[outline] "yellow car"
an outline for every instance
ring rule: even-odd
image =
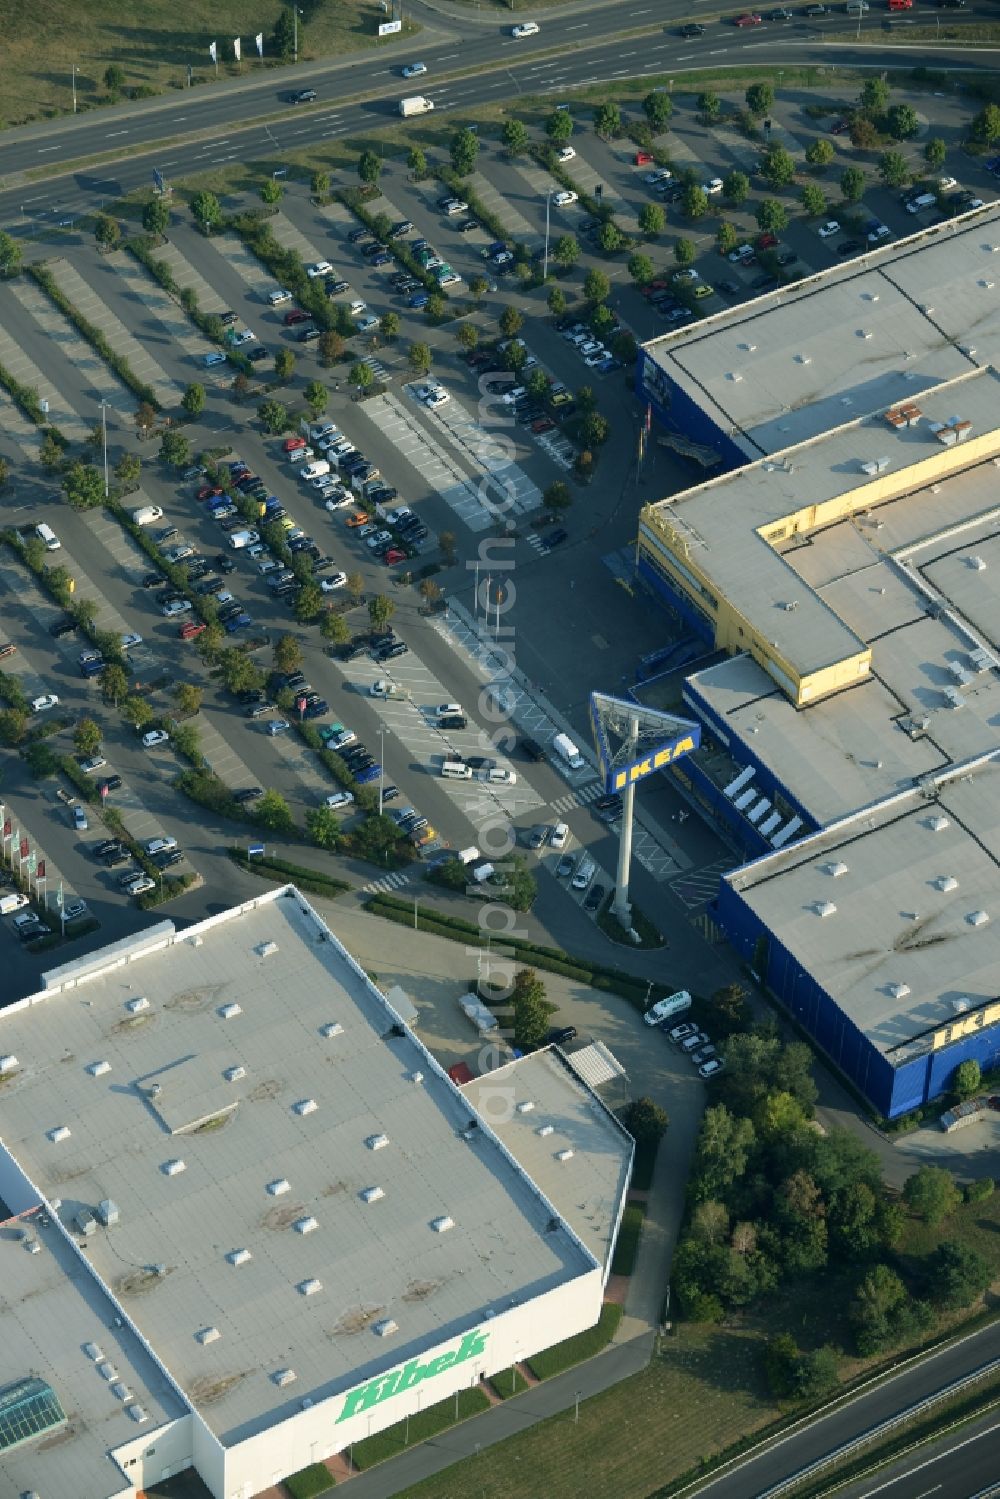
[[[286,532],[297,528],[297,523],[294,518],[286,515],[280,519],[280,525]]]
[[[711,296],[715,294],[714,288],[710,285],[703,282],[698,282],[692,289],[693,296],[697,299],[703,299]]]

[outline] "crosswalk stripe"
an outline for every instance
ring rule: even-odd
[[[399,888],[408,883],[410,878],[409,874],[397,872],[371,882],[363,887],[364,893],[372,893],[385,892]]]

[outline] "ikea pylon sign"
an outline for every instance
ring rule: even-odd
[[[607,793],[617,793],[660,770],[700,747],[701,727],[698,722],[593,691],[590,698],[591,723]]]
[[[691,752],[697,748],[700,737],[688,734],[672,742],[661,746],[642,758],[624,767],[614,767],[606,778],[607,791],[619,791],[665,767],[676,759]]]

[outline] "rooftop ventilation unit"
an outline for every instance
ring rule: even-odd
[[[316,1110],[318,1106],[314,1099],[309,1098],[295,1102],[292,1106],[292,1112],[301,1117],[310,1114]]]
[[[797,362],[803,365],[808,365],[812,363],[811,356],[800,352],[796,357]]]
[[[85,1069],[91,1076],[96,1077],[104,1075],[111,1070],[111,1064],[105,1060],[101,1060],[88,1065]],[[0,1059],[0,1072],[4,1071],[3,1062],[4,1059]]]
[[[822,918],[826,918],[831,916],[837,912],[837,907],[832,901],[822,900],[814,903],[814,912]]]
[[[188,944],[196,948],[203,945],[203,938],[197,934],[188,939]]]
[[[985,648],[976,648],[969,653],[969,659],[972,666],[977,673],[998,665],[995,659]]]
[[[133,1403],[125,1407],[127,1415],[137,1424],[141,1424],[145,1422],[149,1419],[148,1413],[142,1405],[137,1403]]]
[[[738,372],[730,372],[727,377],[732,383],[741,383],[743,378],[742,374]]]
[[[910,993],[910,987],[904,983],[892,983],[887,986],[889,995],[894,999],[899,1000],[905,999]]]
[[[359,1194],[361,1200],[367,1204],[371,1204],[376,1202],[385,1196],[384,1189],[380,1186],[373,1186],[363,1189]]]
[[[953,686],[949,686],[942,689],[943,695],[952,709],[957,710],[964,707],[964,699],[959,689]]]
[[[118,1379],[118,1373],[117,1369],[111,1362],[105,1361],[98,1366],[98,1371],[105,1380],[110,1384],[114,1382]]]
[[[128,1386],[120,1381],[116,1381],[111,1387],[111,1393],[120,1401],[124,1403],[132,1401],[134,1397],[133,1393]]]
[[[287,1179],[281,1178],[272,1181],[267,1184],[266,1189],[267,1193],[275,1197],[286,1194],[290,1189],[290,1184]]]
[[[382,1149],[388,1146],[389,1142],[389,1137],[383,1133],[372,1135],[366,1138],[365,1143],[368,1149],[375,1151]]]
[[[301,1235],[306,1235],[313,1232],[319,1227],[317,1219],[313,1215],[308,1215],[296,1220],[293,1225],[295,1232]]]
[[[237,1017],[242,1013],[241,1006],[236,1002],[230,1002],[220,1007],[217,1012],[221,1018],[228,1020]]]
[[[966,1013],[971,1007],[971,1000],[966,996],[958,996],[952,1002],[953,1009],[958,1013]]]
[[[322,1288],[322,1282],[317,1278],[313,1277],[303,1281],[297,1285],[297,1289],[301,1295],[308,1297],[318,1293]]]
[[[961,419],[957,416],[952,416],[943,423],[931,423],[930,430],[940,443],[945,446],[953,446],[966,440],[971,435],[972,425],[971,421]]]
[[[8,1074],[16,1070],[18,1066],[18,1060],[16,1056],[12,1054],[0,1055],[0,1075]]]
[[[64,1125],[52,1128],[48,1132],[48,1139],[53,1143],[59,1143],[71,1137],[71,1133],[70,1128]]]
[[[986,570],[986,564],[983,558],[977,555],[967,559],[969,565],[973,570],[980,571]]]
[[[891,458],[887,455],[872,460],[862,461],[860,464],[860,470],[867,475],[872,476],[883,472],[887,470],[891,463]]]
[[[939,876],[935,882],[937,889],[942,892],[949,892],[958,888],[958,880],[953,876]]]
[[[566,1147],[556,1152],[555,1157],[558,1161],[563,1162],[570,1160],[573,1156],[574,1152],[572,1148]]]
[[[284,1368],[274,1372],[271,1376],[272,1382],[279,1387],[284,1387],[295,1381],[296,1375],[294,1371],[289,1368]]]
[[[268,957],[278,952],[278,943],[269,940],[259,944],[255,950],[259,957]]]
[[[757,345],[752,343],[743,343],[738,346],[746,352],[752,353],[757,351]]]
[[[546,1137],[550,1135],[554,1132],[554,1127],[550,1124],[541,1125],[537,1130],[537,1134],[541,1137]]]
[[[240,1266],[248,1262],[253,1258],[250,1250],[245,1247],[231,1250],[225,1257],[230,1264],[234,1266]]]
[[[842,861],[837,860],[829,863],[824,866],[826,873],[834,878],[838,878],[849,872],[849,867]]]
[[[319,1033],[324,1039],[329,1039],[343,1034],[344,1028],[340,1022],[331,1022],[321,1026]]]
[[[224,1070],[223,1076],[226,1081],[232,1083],[243,1079],[246,1075],[246,1069],[241,1065],[235,1065]]]
[[[134,1014],[149,1008],[149,999],[143,996],[129,999],[125,1003],[125,1008],[129,1013]]]
[[[449,1215],[443,1215],[431,1220],[431,1229],[438,1234],[450,1231],[454,1226],[454,1221]]]
[[[187,1167],[183,1159],[175,1158],[165,1161],[161,1169],[164,1174],[170,1177],[183,1173]]]
[[[386,1318],[378,1321],[373,1324],[373,1332],[380,1337],[388,1337],[398,1331],[398,1325],[394,1319],[390,1318]]]
[[[83,1350],[87,1357],[96,1363],[103,1361],[105,1356],[99,1344],[95,1342],[89,1342],[83,1345]]]
[[[990,919],[989,914],[983,910],[976,910],[968,914],[966,918],[968,924],[974,927],[982,926],[988,923]]]
[[[214,1326],[206,1326],[195,1333],[195,1340],[203,1346],[219,1340],[221,1335],[218,1329]]]
[[[535,1106],[534,1101],[530,1100],[525,1100],[516,1104],[516,1111],[521,1114],[527,1114],[534,1110]]]
[[[858,336],[864,340],[870,340],[873,336],[872,330],[862,329],[858,329]]]
[[[409,1076],[409,1080],[415,1084],[419,1084],[423,1082],[424,1078],[423,1072],[418,1069],[412,1072]]]
[[[926,826],[935,833],[943,831],[949,827],[949,821],[944,815],[936,815],[927,819]]]

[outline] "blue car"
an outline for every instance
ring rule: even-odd
[[[360,784],[366,784],[379,779],[382,773],[380,765],[376,763],[371,765],[357,773],[354,778]]]
[[[243,611],[241,613],[226,621],[224,626],[227,633],[235,633],[239,630],[250,626],[253,622],[251,617]]]
[[[414,293],[408,300],[406,305],[411,308],[423,308],[429,303],[429,295],[425,292]]]

